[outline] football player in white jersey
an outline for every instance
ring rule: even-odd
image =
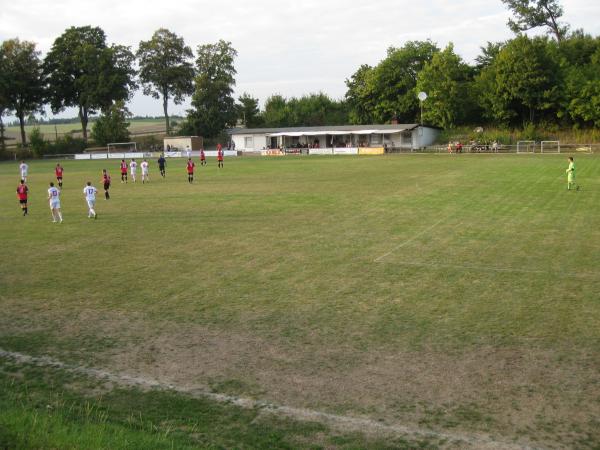
[[[132,159],[129,165],[130,167],[130,174],[134,183],[136,182],[136,176],[137,166],[137,162],[134,160],[136,159]]]
[[[24,162],[26,161],[21,161],[21,163],[19,167],[21,176],[21,180],[22,178],[25,182],[27,181],[28,171],[29,166]]]
[[[150,181],[149,178],[149,165],[145,158],[140,165],[141,167],[142,179],[142,183],[145,183],[145,181]]]
[[[97,219],[97,214],[95,211],[95,206],[97,189],[88,181],[86,185],[83,190],[88,207],[88,218],[92,218]]]
[[[55,187],[53,182],[50,182],[50,186],[48,190],[48,198],[53,220],[56,223],[58,220],[61,224],[63,221],[61,210],[60,197],[60,191]]]

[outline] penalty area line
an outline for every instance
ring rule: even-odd
[[[381,433],[385,434],[436,439],[467,443],[473,448],[495,450],[499,448],[519,450],[534,450],[530,446],[514,443],[499,441],[482,434],[466,434],[442,432],[401,425],[386,424],[373,419],[347,416],[308,409],[275,404],[270,402],[216,393],[199,388],[192,388],[173,385],[149,378],[109,372],[105,370],[70,364],[45,356],[37,357],[17,352],[7,351],[0,348],[0,358],[11,360],[21,364],[29,364],[41,367],[49,367],[108,381],[112,382],[120,386],[131,387],[141,387],[149,389],[158,389],[188,395],[193,398],[206,398],[220,403],[233,405],[246,409],[258,409],[262,412],[286,417],[303,422],[316,421],[327,424],[339,430],[369,433]]]
[[[373,262],[379,262],[383,259],[392,254],[399,249],[407,245],[415,240],[419,237],[425,234],[430,231],[436,227],[448,218],[442,218],[433,224],[414,235],[409,239],[399,244],[386,253],[376,258]]]

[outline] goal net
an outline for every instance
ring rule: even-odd
[[[136,142],[128,142],[124,143],[111,143],[107,144],[107,153],[114,153],[137,152],[137,146]]]
[[[541,153],[560,153],[561,149],[560,145],[560,141],[541,141]]]
[[[523,141],[518,141],[517,144],[517,153],[535,153],[536,145],[536,141],[525,140]]]

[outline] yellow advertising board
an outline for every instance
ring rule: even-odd
[[[262,150],[261,152],[262,156],[283,156],[284,154],[281,150],[277,149],[270,149],[266,150]]]
[[[384,154],[384,148],[382,147],[375,147],[373,148],[359,148],[359,155],[380,155]]]

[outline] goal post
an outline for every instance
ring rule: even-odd
[[[561,152],[560,141],[541,141],[541,153],[559,153]]]
[[[107,143],[107,152],[110,153],[133,152],[137,152],[137,142],[125,142],[123,143]]]
[[[535,153],[536,143],[535,141],[531,140],[525,140],[521,141],[517,141],[517,153]]]

